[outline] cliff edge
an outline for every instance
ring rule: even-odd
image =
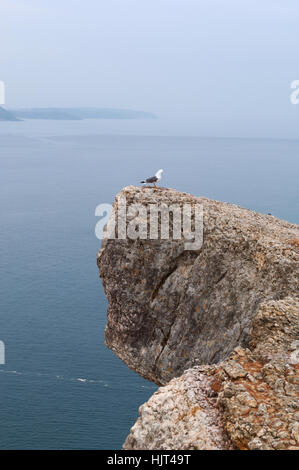
[[[132,369],[145,378],[163,386],[140,410],[140,415],[123,447],[127,449],[135,449],[285,448],[298,446],[298,420],[295,415],[298,404],[296,391],[298,352],[298,262],[299,226],[230,204],[206,199],[164,188],[154,189],[129,186],[123,189],[115,199],[114,210],[117,214],[120,202],[125,200],[129,224],[137,204],[144,209],[138,215],[138,224],[148,225],[151,206],[182,208],[188,204],[192,209],[199,205],[202,209],[203,244],[200,248],[187,250],[183,239],[147,239],[104,239],[98,256],[98,266],[109,304],[107,317],[106,344]],[[116,216],[116,234],[120,228]],[[175,233],[170,223],[170,234]],[[194,213],[191,226],[195,226]]]

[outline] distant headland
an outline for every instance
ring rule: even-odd
[[[0,107],[0,121],[16,121],[26,119],[62,120],[72,120],[95,119],[156,119],[156,115],[148,112],[123,109],[105,108],[20,108],[7,110]]]
[[[1,107],[0,108],[0,121],[19,121],[19,119],[12,113]]]

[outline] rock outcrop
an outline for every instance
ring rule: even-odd
[[[121,196],[126,198],[128,208],[136,202],[149,209],[151,204],[201,205],[203,209],[203,246],[196,250],[185,250],[184,240],[105,239],[98,256],[99,271],[109,303],[105,342],[129,367],[144,377],[162,386],[140,410],[140,415],[124,445],[124,449],[286,449],[298,447],[298,374],[298,256],[299,234],[298,226],[236,206],[165,189],[136,188],[131,186],[123,189],[113,204],[116,212]],[[138,217],[148,222],[148,213]]]
[[[167,385],[159,389],[139,410],[140,416],[123,445],[125,449],[237,449],[274,450],[299,449],[299,410],[298,395],[299,343],[298,339],[299,331],[298,319],[299,313],[299,301],[289,298],[279,301],[271,301],[261,305],[252,325],[250,349],[237,347],[227,360],[212,366],[197,366],[187,371],[179,378],[175,378]]]

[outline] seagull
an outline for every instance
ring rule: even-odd
[[[156,172],[155,176],[150,177],[140,182],[143,184],[149,183],[153,183],[155,188],[157,189],[156,183],[157,183],[161,180],[163,171],[163,169],[160,169]]]

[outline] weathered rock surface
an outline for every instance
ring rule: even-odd
[[[109,304],[106,343],[129,367],[144,377],[163,386],[139,409],[140,415],[125,442],[124,449],[299,449],[298,363],[299,359],[299,323],[298,270],[299,228],[295,225],[232,205],[169,190],[140,189],[131,186],[123,189],[120,195],[126,197],[128,206],[136,202],[148,206],[152,204],[203,204],[204,237],[202,249],[195,251],[184,251],[184,240],[105,240],[98,256],[99,269]],[[113,207],[118,207],[118,196]]]
[[[179,378],[175,378],[167,385],[159,389],[139,410],[140,416],[131,431],[124,444],[124,449],[251,449],[276,450],[299,449],[299,411],[298,388],[299,351],[298,332],[299,301],[290,298],[279,301],[272,301],[261,305],[252,325],[250,349],[237,347],[226,360],[216,365],[197,366],[187,371]]]
[[[124,449],[196,449],[216,450],[233,448],[232,444],[225,431],[222,415],[216,406],[216,395],[211,387],[213,379],[206,374],[202,374],[200,368],[196,367],[187,371],[179,378],[174,379],[167,385],[161,388],[143,405],[139,409],[140,416],[131,431],[124,444]]]
[[[230,204],[199,198],[172,190],[129,187],[123,189],[115,201],[114,208],[118,207],[119,196],[126,197],[128,208],[132,203],[151,204],[201,204],[203,208],[204,236],[201,251],[185,251],[183,240],[104,240],[98,256],[98,266],[109,304],[106,332],[106,344],[132,369],[144,377],[159,384],[165,384],[174,377],[181,375],[185,370],[199,364],[211,364],[224,360],[237,345],[248,346],[251,323],[261,302],[295,296],[298,291],[298,245],[299,233],[298,226]]]

